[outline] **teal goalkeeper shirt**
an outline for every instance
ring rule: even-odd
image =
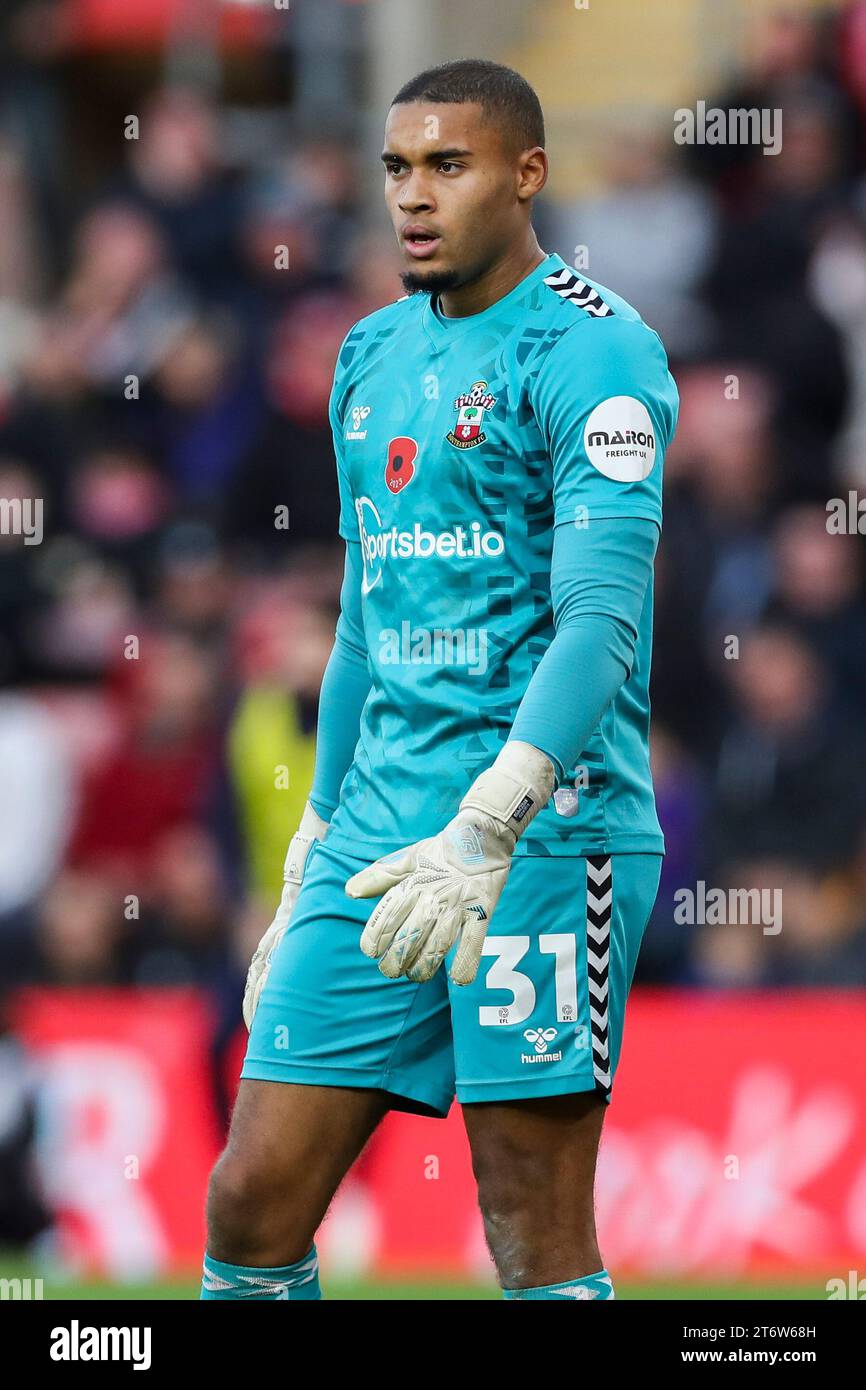
[[[368,687],[352,762],[342,782],[327,841],[360,858],[373,859],[440,830],[473,780],[512,734],[546,750],[557,765],[558,792],[517,846],[517,854],[574,855],[605,852],[663,852],[649,769],[649,680],[652,626],[652,557],[661,522],[661,464],[676,423],[677,395],[659,338],[620,297],[584,279],[552,254],[500,301],[477,315],[447,320],[427,295],[411,295],[360,321],[346,337],[339,356],[330,406],[341,496],[340,532],[359,561],[347,564],[342,631],[349,623],[366,652]],[[319,738],[329,737],[325,709]]]

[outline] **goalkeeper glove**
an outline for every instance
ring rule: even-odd
[[[280,903],[273,921],[264,934],[252,958],[247,975],[243,1004],[243,1015],[246,1026],[250,1030],[261,993],[269,974],[274,953],[282,940],[290,920],[300,889],[308,856],[314,841],[321,841],[327,829],[327,825],[307,801],[298,830],[290,842],[284,865],[284,885]]]
[[[506,880],[516,842],[549,799],[556,779],[552,761],[530,743],[507,741],[492,766],[479,775],[461,802],[458,813],[440,833],[380,859],[348,880],[345,891],[354,898],[384,896],[374,910],[361,937],[361,951],[380,961],[379,970],[391,979],[404,975],[414,982],[430,981],[454,943],[460,942],[449,976],[456,985],[473,982],[480,962],[485,934]]]

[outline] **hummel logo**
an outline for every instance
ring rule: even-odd
[[[529,1028],[524,1031],[523,1036],[528,1042],[534,1045],[534,1053],[521,1052],[521,1064],[542,1064],[555,1063],[561,1061],[563,1055],[561,1049],[554,1051],[548,1051],[548,1044],[554,1041],[558,1034],[556,1029],[552,1028],[533,1029]]]
[[[536,1052],[543,1053],[547,1052],[548,1043],[553,1041],[557,1035],[557,1030],[550,1028],[538,1030],[532,1029],[525,1030],[524,1036],[527,1041],[534,1044]]]
[[[354,406],[351,411],[353,428],[346,431],[345,438],[348,440],[362,440],[366,438],[367,431],[360,428],[363,421],[367,419],[371,412],[371,406]]]

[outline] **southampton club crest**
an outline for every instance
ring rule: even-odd
[[[457,421],[454,428],[446,436],[448,442],[460,449],[474,448],[484,442],[486,437],[482,429],[484,413],[495,404],[496,398],[487,391],[487,381],[478,381],[466,392],[457,397],[454,404],[457,414]]]

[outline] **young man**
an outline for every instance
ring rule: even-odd
[[[204,1298],[319,1298],[314,1235],[342,1178],[389,1107],[445,1116],[456,1090],[467,1125],[485,1230],[506,1299],[613,1298],[594,1230],[593,1187],[598,1142],[620,1050],[624,1008],[643,932],[657,892],[663,846],[649,773],[648,742],[653,560],[660,530],[662,457],[674,431],[678,400],[660,340],[627,303],[539,248],[529,217],[547,174],[542,113],[535,92],[514,71],[471,59],[424,72],[398,92],[387,119],[384,158],[387,203],[406,264],[406,297],[360,321],[347,336],[338,359],[331,408],[347,556],[337,639],[322,688],[317,761],[311,800],[287,857],[283,902],[251,965],[243,1011],[251,1032],[229,1139],[211,1180]]]

